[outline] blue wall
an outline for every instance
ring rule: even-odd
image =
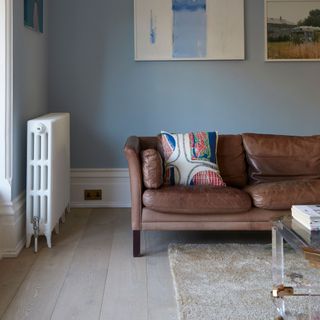
[[[24,27],[23,5],[23,1],[13,1],[13,134],[13,168],[12,199],[16,198],[21,192],[25,190],[26,170],[26,136],[27,120],[40,115],[46,113],[48,109],[48,60],[47,62],[48,54],[47,50],[48,48],[47,26],[45,24],[45,33],[43,34],[32,31]],[[47,16],[47,7],[45,2],[45,21],[48,21]]]
[[[260,132],[290,134],[319,134],[320,102],[319,78],[320,72],[320,63],[305,62],[269,63],[264,62],[264,0],[247,0],[245,7],[246,35],[246,61],[154,62],[134,62],[133,10],[133,0],[55,0],[50,2],[49,79],[49,111],[70,111],[72,119],[72,166],[85,168],[112,167],[125,167],[126,163],[122,151],[125,140],[129,135],[155,135],[162,129],[172,131],[207,130],[215,129],[222,133]]]

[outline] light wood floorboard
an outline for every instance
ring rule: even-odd
[[[131,224],[128,218],[129,212],[118,214],[119,218],[115,226],[110,262],[101,312],[101,320],[113,319],[126,320],[129,316],[131,320],[148,320],[147,309],[147,285],[146,262],[146,257],[134,258],[132,256]]]
[[[161,233],[155,232],[146,232],[145,236],[146,242],[147,266],[148,288],[148,312],[150,320],[163,320],[161,319],[173,320],[177,319],[176,312],[176,303],[175,303],[173,286],[167,252],[168,242],[169,244],[172,238],[166,238]]]
[[[96,224],[93,215],[90,216],[88,224],[74,253],[73,258],[57,301],[52,317],[53,320],[68,319],[83,320],[99,318],[104,288],[107,275],[114,228],[113,222],[113,218],[110,213],[106,213],[106,224]]]
[[[18,259],[4,259],[0,261],[0,294],[1,292],[0,301],[0,318],[2,317],[7,307],[14,298],[18,291],[21,284],[29,272],[31,268],[37,257],[32,251],[28,250],[23,250]]]
[[[20,287],[17,293],[5,312],[2,318],[4,320],[21,320],[50,319],[57,299],[71,262],[76,247],[81,237],[89,215],[89,210],[79,213],[77,212],[69,215],[65,224],[61,229],[63,232],[60,237],[55,237],[56,241],[56,245],[50,250],[45,247],[46,243],[42,240],[40,244],[39,252],[35,262]]]
[[[130,211],[126,209],[73,209],[60,229],[60,235],[53,235],[53,249],[47,249],[45,239],[40,240],[39,252],[35,255],[31,249],[24,249],[18,258],[0,260],[0,320],[71,320],[120,320],[124,319],[137,320],[176,320],[177,316],[172,279],[170,271],[167,250],[169,243],[252,242],[262,238],[255,233],[183,232],[143,232],[142,237],[142,251],[146,254],[140,258],[132,258],[132,237],[130,217]],[[261,240],[270,241],[270,234]]]

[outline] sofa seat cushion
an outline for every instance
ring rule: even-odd
[[[259,208],[275,210],[281,210],[290,209],[292,205],[305,204],[316,204],[320,203],[320,179],[316,179],[312,180],[293,180],[264,183],[249,186],[245,188],[245,191],[249,193],[253,200],[254,206]]]
[[[153,190],[147,189],[143,195],[143,203],[145,207],[156,211],[168,213],[172,213],[195,214],[193,213],[202,214],[229,213],[239,213],[247,211],[251,208],[251,197],[245,192],[236,188],[228,187],[196,186],[166,186],[159,189]]]

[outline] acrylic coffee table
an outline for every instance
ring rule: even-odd
[[[320,230],[313,234],[312,238],[308,236],[305,229],[290,217],[285,217],[280,219],[273,221],[272,232],[272,272],[273,284],[272,297],[277,309],[278,317],[275,319],[305,319],[320,320]],[[307,275],[296,273],[295,276],[304,280],[290,285],[284,283],[287,275],[286,270],[284,248],[284,240],[287,244],[285,246],[291,247],[301,260],[305,267],[306,273],[311,273],[312,277],[308,279]],[[299,309],[299,304],[305,304],[303,311],[293,311],[293,309]],[[294,307],[292,308],[292,301],[288,301],[294,298]],[[292,310],[286,306],[291,303]]]

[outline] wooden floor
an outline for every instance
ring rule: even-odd
[[[38,254],[34,254],[32,249],[24,249],[17,259],[0,259],[0,319],[7,320],[44,320],[48,319],[61,320],[92,320],[100,319],[121,320],[166,320],[177,319],[175,299],[167,254],[167,244],[174,242],[190,243],[213,242],[263,242],[270,241],[270,234],[258,233],[184,232],[144,232],[142,242],[144,256],[140,258],[132,258],[132,245],[130,223],[130,213],[128,209],[73,209],[60,229],[60,234],[53,237],[53,249],[48,249],[43,238],[40,242]]]

